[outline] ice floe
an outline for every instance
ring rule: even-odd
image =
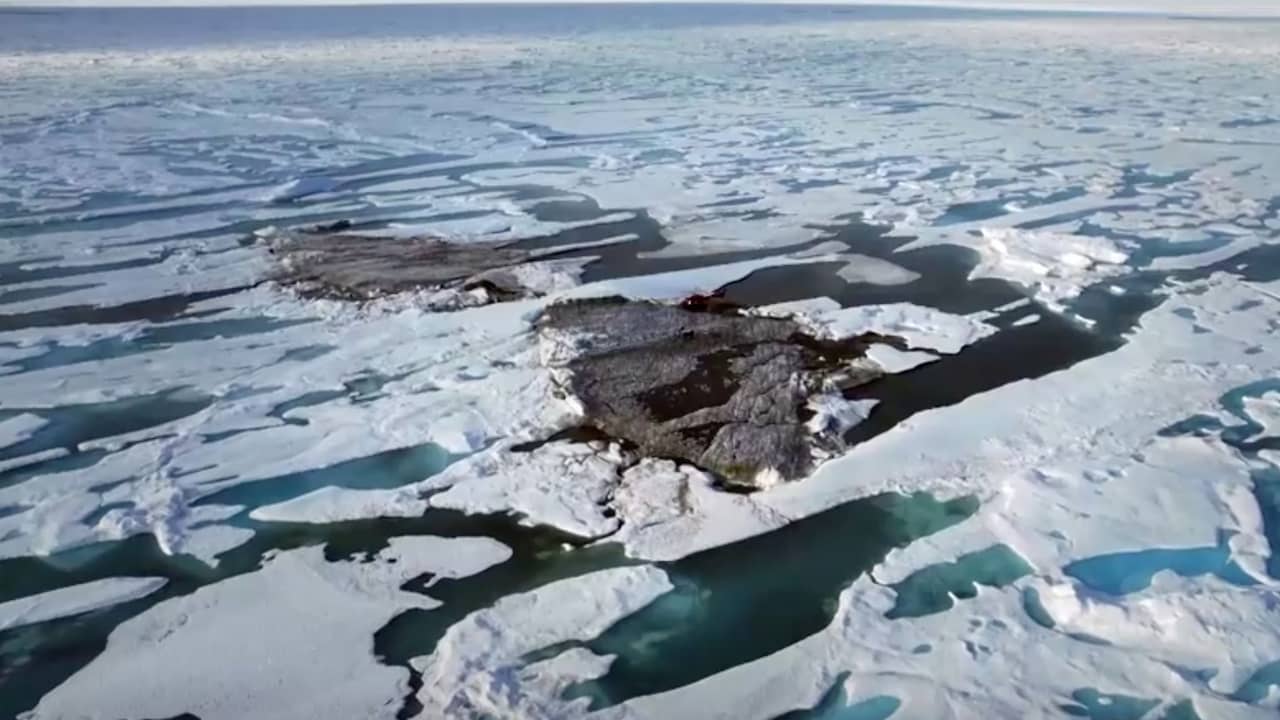
[[[472,714],[487,714],[499,717],[559,716],[566,712],[556,695],[569,681],[581,678],[576,672],[557,682],[557,671],[600,671],[604,665],[579,654],[571,663],[524,669],[522,656],[565,641],[590,639],[621,618],[641,608],[672,587],[663,572],[650,566],[603,571],[547,585],[537,590],[503,598],[491,608],[481,610],[449,628],[433,655],[413,661],[423,674],[423,687],[418,696],[427,715],[441,717]]]
[[[0,631],[8,629],[73,616],[133,600],[151,594],[166,585],[165,578],[129,578],[121,577],[94,581],[0,603]]]
[[[358,490],[327,486],[290,500],[255,508],[248,513],[252,519],[263,522],[324,524],[352,520],[385,517],[419,516],[430,506],[426,498],[412,489],[380,490]]]
[[[905,372],[921,365],[936,361],[938,356],[922,351],[903,351],[884,344],[873,344],[866,355],[889,373]]]
[[[959,352],[967,345],[996,332],[996,328],[976,318],[961,316],[907,303],[863,306],[842,309],[837,306],[800,316],[802,321],[831,336],[844,337],[870,332],[903,338],[913,350],[931,350],[942,353],[953,354]]]
[[[1105,238],[1079,236],[1048,232],[1024,231],[1008,228],[982,228],[979,248],[982,260],[972,273],[972,277],[995,277],[1011,280],[1026,286],[1042,302],[1057,307],[1077,294],[1084,283],[1122,274],[1127,270],[1125,264],[1129,256],[1112,241]]]
[[[431,496],[431,506],[459,509],[474,513],[511,511],[524,516],[531,522],[553,526],[570,534],[590,538],[609,534],[618,528],[620,521],[608,506],[628,458],[618,443],[597,441],[589,443],[550,442],[525,453],[502,452],[486,454],[453,466],[431,483],[452,483],[447,490]]]

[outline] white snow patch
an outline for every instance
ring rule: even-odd
[[[1008,280],[1023,285],[1033,292],[1036,298],[1050,308],[1061,308],[1064,302],[1076,296],[1084,285],[1125,272],[1129,254],[1108,238],[1043,231],[1031,231],[1012,228],[982,228],[977,247],[982,259],[970,274],[972,278],[994,277]]]
[[[749,308],[746,313],[770,317],[786,317],[810,315],[815,316],[838,311],[842,308],[837,301],[828,297],[815,297],[805,299]]]
[[[459,462],[431,480],[433,486],[449,485],[449,489],[430,497],[431,506],[457,509],[472,513],[490,513],[513,511],[525,516],[526,522],[552,526],[579,537],[599,537],[617,529],[620,520],[605,516],[606,504],[618,482],[620,469],[627,459],[619,443],[596,443],[548,442],[528,452],[515,452],[502,448]]]
[[[264,522],[301,523],[322,524],[381,517],[420,517],[430,506],[427,500],[413,489],[371,490],[360,490],[328,486],[283,502],[256,508],[250,512],[250,518]]]
[[[924,348],[946,354],[955,354],[966,346],[996,332],[997,328],[972,317],[962,316],[908,303],[897,303],[886,305],[859,306],[798,316],[799,320],[814,327],[816,331],[828,336],[845,337],[871,332],[902,337],[912,349]]]
[[[628,556],[653,561],[675,560],[693,551],[726,543],[786,524],[788,519],[763,507],[748,496],[720,491],[715,488],[711,477],[694,468],[667,460],[647,458],[625,472],[612,502],[622,521],[622,527],[608,540],[623,543]]]
[[[886,344],[878,343],[871,345],[867,352],[867,357],[882,367],[886,373],[894,374],[904,372],[939,359],[937,355],[920,351],[903,351]]]
[[[587,284],[561,295],[562,299],[611,296],[618,295],[635,299],[666,300],[679,300],[696,293],[707,293],[747,276],[757,270],[768,268],[836,261],[844,258],[841,254],[813,256],[779,256],[652,275],[647,275],[616,279]]]
[[[28,439],[36,432],[48,423],[40,416],[30,413],[22,413],[0,421],[0,448],[11,446]]]
[[[177,375],[194,379],[215,400],[209,409],[151,428],[81,444],[110,451],[93,466],[40,475],[39,480],[0,487],[0,506],[18,509],[4,520],[0,557],[50,553],[94,541],[152,532],[168,552],[193,554],[208,559],[249,536],[242,531],[207,527],[191,530],[200,521],[189,514],[189,504],[201,497],[240,484],[316,469],[394,449],[435,442],[454,455],[471,453],[500,437],[520,440],[541,437],[575,417],[572,405],[557,397],[551,373],[538,362],[528,319],[540,303],[519,302],[442,314],[407,307],[383,312],[324,302],[303,304],[266,286],[238,296],[235,309],[223,310],[219,319],[326,317],[324,321],[256,334],[185,343],[163,351],[164,373],[157,372],[148,353],[108,358],[92,365],[72,365],[22,374],[24,382],[8,382],[5,402],[37,406],[55,385],[60,402],[92,402],[167,390]],[[389,378],[376,390],[343,392],[328,402],[301,405],[286,413],[287,422],[270,414],[275,407],[370,376]],[[407,488],[402,509],[387,508],[393,498],[378,499],[378,515],[406,515],[422,508],[415,492]],[[282,355],[322,343],[334,349],[303,362],[281,360]],[[106,504],[118,504],[90,527],[81,521]],[[105,391],[103,378],[128,378]],[[218,301],[205,301],[197,310],[218,309]],[[350,520],[355,509],[332,510]],[[48,459],[54,453],[12,462]],[[412,485],[423,478],[399,479]]]
[[[837,276],[849,283],[865,283],[875,285],[887,286],[907,284],[913,282],[921,277],[919,273],[914,272],[888,261],[864,255],[853,255],[847,264],[837,271]]]
[[[49,448],[49,449],[26,455],[0,460],[0,472],[6,472],[10,470],[26,466],[34,466],[50,460],[69,455],[70,451],[65,448]]]
[[[805,425],[814,434],[827,434],[838,436],[866,419],[879,400],[847,400],[837,392],[814,395],[808,402],[808,407],[814,414]]]

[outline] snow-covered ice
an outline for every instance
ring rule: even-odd
[[[816,434],[827,433],[842,434],[866,418],[879,401],[873,400],[848,401],[836,393],[817,395],[810,400],[809,408],[814,412],[806,426]]]
[[[1080,291],[1082,280],[1095,281],[1110,276],[1123,274],[1129,256],[1112,241],[1106,238],[1018,230],[1013,228],[982,228],[978,247],[982,260],[972,273],[972,278],[993,277],[1012,280],[1029,288],[1040,301],[1057,307]]]
[[[127,578],[121,577],[94,581],[0,603],[0,630],[72,616],[146,596],[164,586],[166,582],[164,578]]]
[[[437,478],[436,483],[452,482],[449,488],[431,497],[430,505],[484,513],[515,511],[532,522],[552,526],[579,537],[596,537],[608,534],[617,529],[621,521],[605,513],[607,502],[617,486],[626,459],[620,444],[551,442],[526,453],[497,452],[485,454],[455,466]]]
[[[502,717],[533,717],[556,716],[564,712],[555,696],[567,683],[545,667],[531,673],[523,668],[522,656],[566,641],[590,639],[618,620],[642,608],[671,587],[665,575],[654,567],[639,567],[608,570],[550,584],[532,592],[505,597],[489,608],[468,616],[449,629],[433,655],[413,661],[423,674],[423,688],[418,696],[428,717],[479,715]],[[601,664],[583,662],[576,667],[589,670]],[[519,682],[511,682],[512,676],[523,676]],[[567,680],[581,679],[570,674]]]
[[[332,486],[327,486],[290,500],[253,509],[249,514],[252,519],[264,522],[297,523],[330,523],[370,518],[412,516],[421,515],[429,506],[428,500],[412,489],[380,490],[357,490]]]
[[[801,316],[801,320],[812,326],[821,333],[835,337],[846,337],[870,332],[902,338],[914,350],[929,350],[949,354],[960,352],[964,347],[995,332],[996,328],[974,317],[959,316],[907,303],[900,303],[892,305],[865,306],[843,309],[837,307]]]
[[[872,345],[868,351],[867,356],[883,368],[886,372],[893,373],[905,372],[938,359],[938,356],[923,351],[903,351],[888,345],[878,343]]]

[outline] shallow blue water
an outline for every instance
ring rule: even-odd
[[[935,564],[918,570],[892,586],[897,594],[895,604],[885,615],[892,619],[918,617],[947,610],[954,606],[955,600],[977,597],[977,586],[1002,587],[1031,573],[1033,569],[1023,558],[1006,545],[998,544],[986,549],[963,555],[951,562]]]
[[[77,451],[80,443],[111,436],[120,435],[155,426],[193,414],[207,407],[212,399],[185,387],[177,387],[166,391],[108,401],[48,408],[7,408],[0,411],[0,419],[28,413],[41,417],[48,422],[26,439],[0,449],[0,459],[10,459],[57,448],[64,448],[73,453]]]
[[[1064,704],[1060,707],[1068,715],[1075,717],[1084,717],[1093,720],[1141,720],[1147,713],[1158,705],[1160,701],[1119,694],[1107,694],[1092,688],[1084,688],[1071,693],[1075,704]]]
[[[389,489],[421,481],[441,471],[456,458],[443,448],[433,443],[396,449],[318,469],[304,471],[237,485],[229,489],[201,499],[195,505],[242,505],[251,509],[290,500],[322,488],[335,487],[354,489]]]
[[[1161,548],[1096,556],[1073,562],[1063,568],[1065,573],[1095,590],[1118,596],[1134,593],[1149,587],[1155,574],[1167,570],[1184,577],[1213,575],[1233,584],[1244,586],[1256,585],[1256,581],[1243,571],[1230,557],[1230,548],[1224,544],[1216,547],[1177,549]]]
[[[1280,687],[1280,660],[1260,667],[1231,695],[1231,699],[1249,703],[1256,703],[1266,698],[1273,686]]]
[[[676,588],[638,612],[624,618],[584,645],[596,654],[617,656],[605,676],[569,687],[567,697],[589,697],[595,707],[616,704],[630,698],[673,689],[776,652],[824,629],[835,614],[840,593],[849,583],[881,561],[890,548],[901,547],[966,519],[978,508],[972,496],[941,502],[924,493],[908,496],[884,495],[851,502],[788,524],[769,533],[705,551],[662,566]]]
[[[850,703],[845,688],[845,682],[849,673],[840,675],[833,685],[814,707],[789,712],[779,716],[774,720],[886,720],[895,714],[901,706],[901,701],[897,698],[887,695],[876,696]]]
[[[1025,588],[1022,595],[1023,608],[1027,615],[1037,624],[1046,629],[1053,629],[1056,624],[1051,615],[1043,605],[1039,597],[1039,593],[1033,588]]]

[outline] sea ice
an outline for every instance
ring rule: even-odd
[[[1029,288],[1040,301],[1051,307],[1062,307],[1063,303],[1076,295],[1085,283],[1122,274],[1129,256],[1113,241],[1103,238],[1034,231],[1025,231],[1008,228],[983,228],[981,234],[982,243],[978,247],[983,261],[971,272],[974,278],[997,277],[1014,281]]]
[[[321,524],[382,517],[418,517],[430,507],[428,500],[412,489],[378,490],[358,490],[328,486],[284,502],[258,507],[250,512],[250,518],[262,522],[301,523]]]
[[[454,466],[432,480],[433,485],[449,483],[448,489],[430,497],[431,506],[459,509],[472,513],[517,512],[532,523],[548,525],[580,537],[591,538],[609,534],[618,528],[620,521],[608,507],[623,468],[630,460],[617,442],[598,442],[588,443],[550,442],[527,452],[513,452],[504,448],[486,452]]]
[[[76,615],[143,597],[161,589],[168,582],[163,578],[130,578],[122,577],[104,579],[67,587],[0,603],[0,631],[22,626]]]
[[[908,303],[889,305],[858,306],[801,316],[801,320],[829,336],[846,337],[868,332],[872,332],[903,338],[913,350],[931,350],[946,354],[955,354],[966,346],[996,332],[996,328],[975,318],[960,316]]]
[[[876,285],[897,285],[910,283],[920,278],[919,273],[913,272],[887,261],[867,256],[854,255],[847,264],[837,271],[837,276],[850,283],[866,283]]]
[[[939,360],[938,356],[927,352],[917,351],[902,351],[888,345],[878,343],[873,345],[868,349],[867,357],[874,361],[890,374],[905,372],[925,364]]]
[[[293,180],[280,186],[267,195],[265,199],[271,202],[286,203],[296,201],[314,195],[333,192],[338,189],[339,183],[332,178],[321,176],[310,176]]]
[[[0,448],[7,447],[28,439],[38,430],[46,425],[47,421],[37,415],[30,413],[23,413],[0,420]]]
[[[866,419],[879,401],[875,400],[848,401],[837,393],[815,395],[811,398],[808,407],[814,414],[806,424],[810,431],[816,434],[842,435],[845,431]]]

